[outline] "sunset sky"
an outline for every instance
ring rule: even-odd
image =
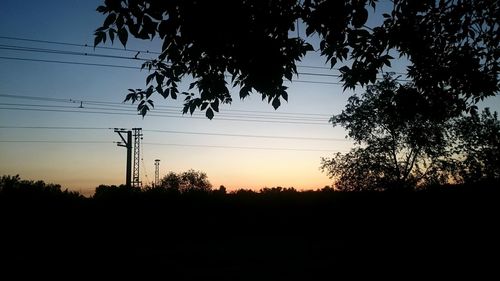
[[[119,43],[102,45],[119,49],[93,49],[93,35],[105,18],[94,10],[102,2],[97,0],[57,0],[37,1],[1,0],[0,9],[0,175],[19,175],[23,178],[58,183],[69,189],[91,195],[98,184],[120,184],[125,182],[125,149],[114,144],[121,139],[111,128],[143,128],[143,141],[141,167],[141,178],[144,183],[154,181],[154,159],[160,159],[160,177],[169,171],[180,172],[192,169],[204,171],[215,188],[222,184],[229,189],[248,188],[256,189],[275,186],[315,189],[331,184],[331,180],[319,170],[321,157],[330,157],[334,152],[347,152],[353,143],[345,138],[345,131],[341,128],[333,128],[328,122],[330,116],[341,112],[351,91],[344,92],[339,84],[338,71],[325,69],[324,59],[311,54],[299,64],[299,82],[289,83],[289,102],[275,110],[255,93],[242,102],[235,91],[233,105],[221,106],[221,111],[212,121],[197,113],[192,117],[181,113],[182,100],[165,100],[155,95],[156,108],[144,118],[136,115],[135,106],[122,103],[128,88],[144,88],[147,72],[138,70],[142,61],[130,59],[140,51],[138,58],[152,58],[160,48],[160,43],[130,39],[126,51]],[[500,103],[497,97],[484,103],[498,111]],[[404,71],[401,66],[394,71]]]

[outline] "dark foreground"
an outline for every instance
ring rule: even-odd
[[[95,280],[115,279],[138,280],[358,280],[362,277],[369,280],[385,277],[401,280],[432,280],[462,278],[476,280],[498,280],[500,267],[499,188],[490,186],[407,193],[352,193],[324,192],[260,194],[211,194],[195,193],[182,195],[156,194],[140,194],[89,199],[66,196],[43,196],[24,193],[1,194],[0,199],[1,238],[0,265],[0,281],[28,278],[60,277],[69,280],[84,278]]]

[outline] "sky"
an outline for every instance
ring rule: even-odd
[[[321,157],[329,157],[338,152],[347,152],[353,143],[345,138],[345,131],[328,123],[330,117],[341,112],[352,92],[343,90],[339,84],[338,71],[326,69],[323,59],[312,53],[299,63],[299,82],[289,83],[289,101],[276,110],[255,93],[241,102],[237,92],[233,90],[233,104],[221,106],[220,111],[212,121],[199,114],[183,116],[181,112],[182,101],[155,97],[155,109],[144,118],[136,114],[135,105],[122,103],[128,88],[144,88],[147,71],[139,71],[141,61],[122,58],[135,56],[140,49],[139,58],[152,58],[160,48],[159,42],[129,39],[126,51],[119,43],[100,45],[117,49],[93,48],[93,31],[101,25],[105,17],[94,10],[102,2],[95,0],[57,0],[35,1],[2,0],[0,4],[0,175],[20,175],[22,179],[43,180],[90,196],[99,184],[121,184],[125,182],[126,149],[115,144],[121,139],[111,128],[143,128],[143,137],[141,149],[140,173],[143,183],[151,183],[154,179],[154,159],[160,159],[160,178],[170,171],[181,172],[191,169],[205,172],[215,189],[223,184],[229,191],[241,188],[256,189],[278,186],[302,189],[316,189],[332,183],[328,176],[320,171]],[[487,102],[495,110],[500,109],[498,98]]]

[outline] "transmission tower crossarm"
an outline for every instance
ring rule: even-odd
[[[132,163],[132,131],[123,129],[115,129],[114,132],[118,133],[123,142],[124,143],[118,142],[117,144],[118,146],[125,147],[127,148],[126,177],[126,186],[131,187],[132,185],[132,179],[131,181],[132,175],[132,167],[131,169]],[[124,135],[123,137],[122,133],[127,133],[127,138],[125,141]]]

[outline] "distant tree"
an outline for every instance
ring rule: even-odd
[[[19,175],[12,176],[8,175],[5,175],[0,178],[0,194],[8,196],[12,195],[27,198],[35,199],[58,198],[71,198],[78,199],[84,196],[75,191],[69,191],[68,189],[62,190],[62,186],[58,184],[46,183],[41,180],[36,181],[26,180],[22,180]]]
[[[189,170],[185,172],[184,172],[180,175],[181,181],[181,191],[196,191],[194,190],[203,191],[210,191],[212,187],[212,186],[207,177],[206,173],[200,171],[196,171],[192,169]]]
[[[160,188],[168,190],[173,190],[178,191],[180,190],[181,182],[181,178],[177,174],[173,172],[169,172],[168,174],[163,177],[160,181],[159,189]]]
[[[178,192],[195,191],[195,190],[202,191],[211,191],[212,186],[207,177],[206,173],[200,171],[196,171],[192,169],[185,172],[177,174],[173,172],[170,172],[165,176],[161,179],[159,188],[167,190],[180,191]]]
[[[221,195],[225,195],[227,194],[227,190],[225,186],[224,185],[220,185],[219,189],[215,190],[214,191],[215,194]]]
[[[185,102],[183,113],[201,110],[211,119],[221,103],[231,103],[230,87],[239,90],[239,97],[243,99],[253,92],[257,92],[275,108],[288,99],[287,87],[283,85],[285,79],[292,81],[297,72],[297,64],[308,52],[313,51],[312,38],[319,38],[319,52],[332,67],[340,64],[341,79],[346,89],[374,82],[385,67],[390,66],[394,55],[404,57],[409,61],[408,74],[419,94],[433,101],[430,105],[445,118],[450,115],[457,115],[472,104],[488,96],[494,95],[499,91],[500,51],[500,2],[488,0],[451,0],[447,1],[425,0],[420,1],[408,0],[381,1],[373,0],[277,0],[273,1],[245,0],[203,1],[106,0],[96,10],[106,16],[102,26],[96,30],[94,46],[118,38],[125,47],[130,36],[148,41],[158,37],[163,43],[159,57],[143,64],[151,73],[146,79],[146,89],[131,89],[125,100],[139,103],[138,110],[144,116],[153,105],[151,95],[155,92],[165,98],[177,99],[182,90]],[[180,82],[193,79],[188,89],[180,90]],[[304,25],[307,38],[300,38],[298,27]],[[367,26],[370,17],[381,23]],[[226,82],[226,75],[232,78]]]

